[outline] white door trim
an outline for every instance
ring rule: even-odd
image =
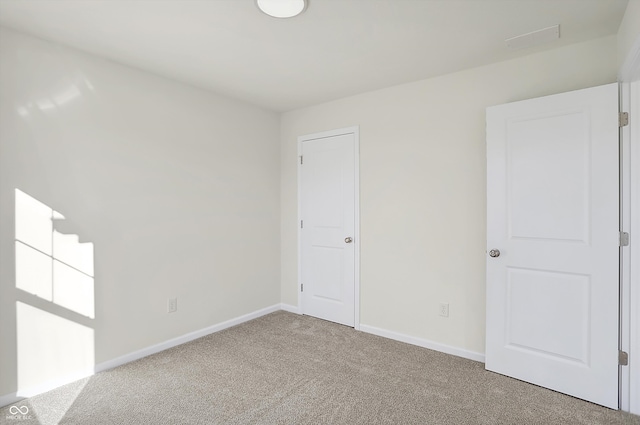
[[[636,183],[640,181],[640,37],[638,37],[619,73],[621,111],[629,112],[629,125],[622,128],[620,133],[621,173],[621,230],[630,234],[630,245],[621,249],[621,298],[620,341],[621,349],[629,354],[629,365],[620,367],[620,409],[640,415],[640,291],[640,277],[640,186]]]
[[[302,197],[301,174],[300,161],[302,154],[302,143],[305,141],[349,134],[354,134],[355,153],[354,157],[355,199],[354,211],[355,215],[354,242],[355,267],[354,286],[354,328],[360,331],[360,217],[359,194],[359,126],[338,129],[311,134],[298,137],[298,141],[297,145],[298,151],[297,187],[298,193],[297,237],[298,255],[298,277],[297,281],[298,303],[300,314],[304,313],[303,299],[300,285],[302,278],[301,258],[302,248],[302,235],[300,223],[302,219],[301,215],[302,207]]]

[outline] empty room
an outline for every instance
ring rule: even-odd
[[[640,0],[0,0],[0,424],[640,424]]]

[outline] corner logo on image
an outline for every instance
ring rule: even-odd
[[[7,420],[24,420],[31,419],[31,415],[28,415],[29,411],[28,406],[14,406],[9,407],[9,415],[5,416]]]

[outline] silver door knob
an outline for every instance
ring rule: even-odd
[[[500,251],[497,249],[493,249],[489,251],[490,258],[491,257],[499,257],[500,255]]]
[[[354,240],[350,237],[346,237],[344,241],[346,242],[344,243],[350,243]]]

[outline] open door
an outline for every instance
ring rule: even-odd
[[[619,231],[618,84],[603,86],[487,108],[487,267],[486,368],[490,370],[612,408],[618,409]]]

